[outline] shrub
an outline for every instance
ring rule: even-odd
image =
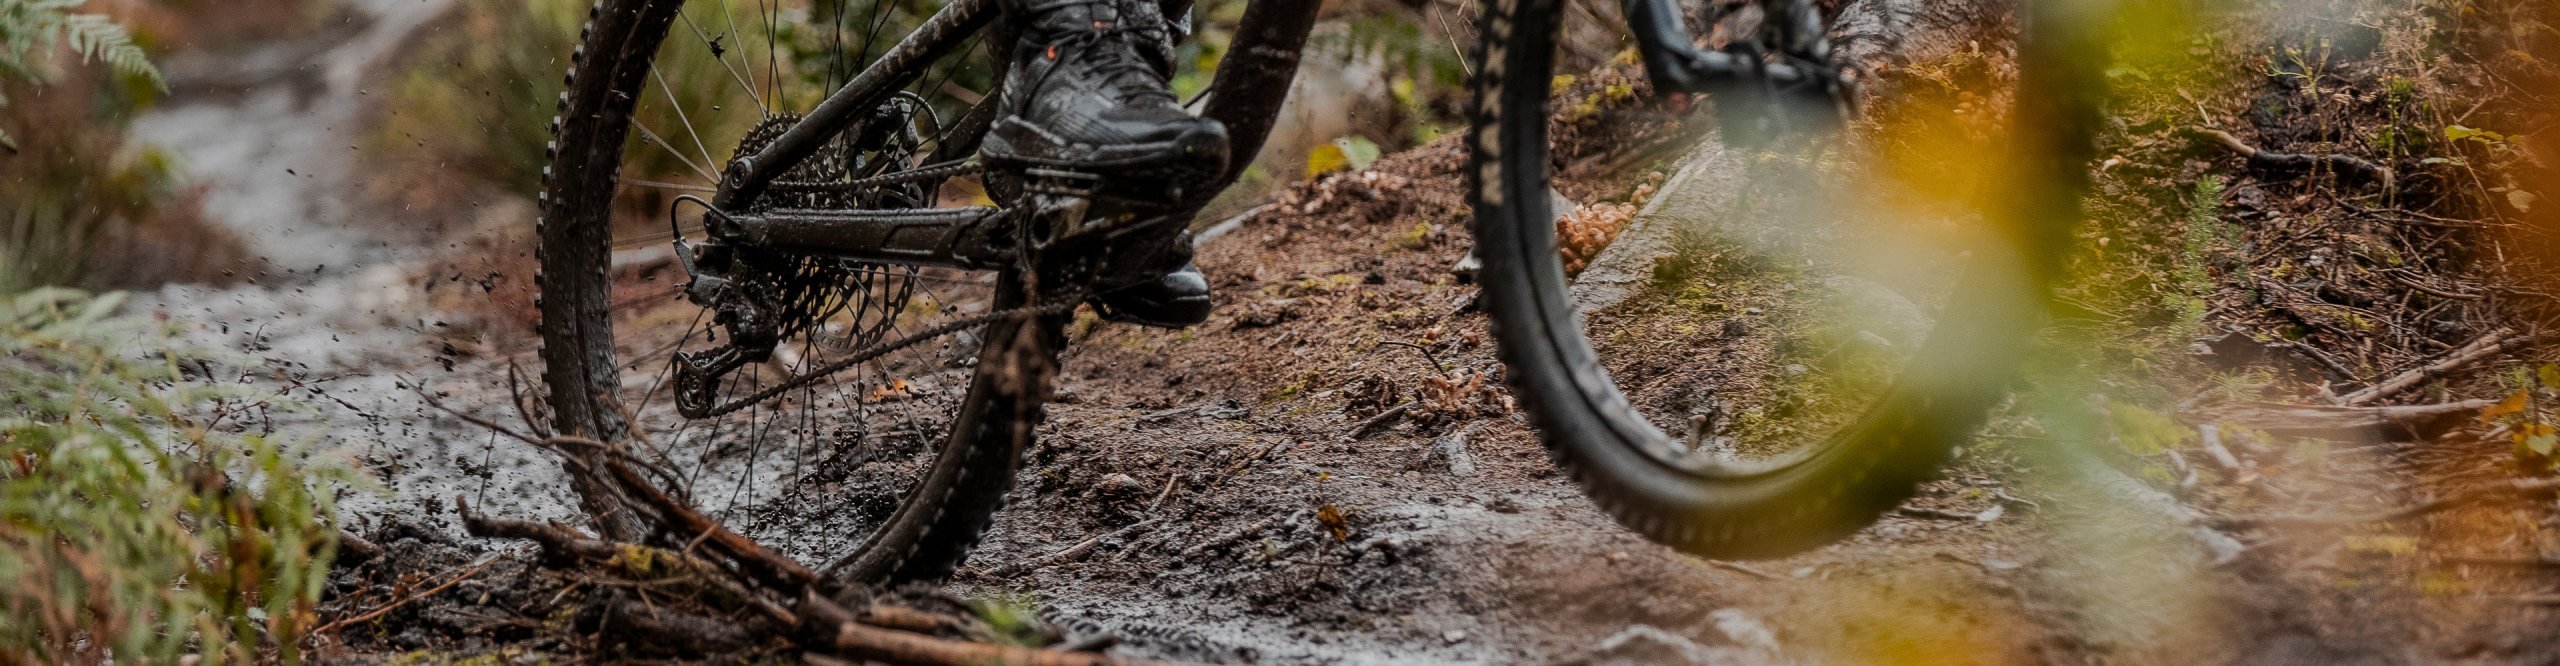
[[[221,354],[173,347],[169,326],[144,318],[113,315],[121,298],[42,288],[0,300],[0,618],[0,663],[173,663],[190,652],[212,661],[298,660],[294,644],[309,628],[336,540],[329,485],[353,480],[350,469],[263,434],[243,433],[249,413],[295,408],[287,399],[209,376],[221,366]]]

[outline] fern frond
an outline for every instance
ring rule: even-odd
[[[155,67],[150,64],[147,54],[133,42],[128,31],[105,16],[94,14],[72,14],[64,17],[61,30],[73,51],[84,58],[103,61],[123,74],[145,78],[161,89],[166,89],[166,83]]]
[[[0,74],[29,81],[37,77],[28,61],[53,49],[57,44],[66,45],[85,61],[103,61],[119,73],[145,78],[161,89],[167,88],[165,80],[125,28],[103,15],[70,13],[82,5],[82,0],[0,0]]]

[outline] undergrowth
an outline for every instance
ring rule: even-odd
[[[337,542],[331,490],[356,478],[350,468],[249,424],[259,413],[296,408],[291,400],[206,376],[224,363],[219,353],[179,347],[168,322],[114,314],[122,298],[42,288],[0,300],[0,617],[0,663],[176,663],[186,656],[220,662],[298,661],[297,641],[314,626],[313,609]]]

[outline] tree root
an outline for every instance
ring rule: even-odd
[[[2248,159],[2252,164],[2269,169],[2299,170],[2325,165],[2335,171],[2352,172],[2377,180],[2387,189],[2395,184],[2394,174],[2388,167],[2357,157],[2340,153],[2314,154],[2285,153],[2260,149],[2249,145],[2228,132],[2197,126],[2194,131],[2213,140],[2223,147]]]

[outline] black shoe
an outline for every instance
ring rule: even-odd
[[[1004,85],[1008,113],[993,126],[981,152],[990,162],[1055,168],[1094,174],[1142,190],[1150,188],[1160,197],[1167,185],[1206,184],[1226,168],[1229,138],[1223,124],[1187,113],[1167,87],[1174,63],[1174,27],[1165,20],[1155,0],[1008,0],[1007,19],[1019,33],[1013,64]]]
[[[1208,282],[1195,265],[1187,264],[1156,279],[1104,290],[1093,297],[1092,302],[1106,320],[1172,329],[1186,328],[1205,322],[1213,310]]]

